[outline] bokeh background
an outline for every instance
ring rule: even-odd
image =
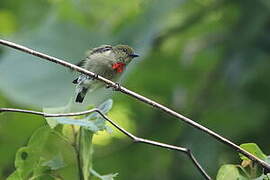
[[[131,45],[141,56],[138,60],[134,61],[126,73],[122,84],[126,87],[163,104],[189,117],[239,144],[249,142],[256,142],[266,154],[270,153],[269,139],[270,75],[270,61],[269,57],[270,47],[270,0],[172,0],[166,1],[160,0],[40,0],[0,0],[0,38],[7,39],[37,50],[66,60],[74,63],[83,58],[87,49],[103,44],[117,44],[122,43]],[[75,74],[64,68],[18,51],[0,46],[0,107],[12,107],[37,110],[42,110],[42,107],[64,105],[73,94],[74,88],[71,82]],[[214,178],[220,166],[225,163],[239,163],[240,161],[236,152],[212,138],[162,112],[120,93],[113,93],[114,106],[109,116],[131,132],[141,137],[190,148],[208,173]],[[95,137],[94,168],[101,173],[120,173],[116,179],[123,180],[201,179],[202,178],[189,159],[183,154],[142,144],[136,144],[115,130],[111,135],[101,133]],[[0,179],[5,179],[14,169],[15,154],[19,147],[24,146],[33,132],[39,127],[45,125],[45,119],[31,115],[6,113],[0,116]]]

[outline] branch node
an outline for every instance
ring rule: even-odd
[[[134,143],[138,143],[141,142],[140,139],[141,138],[136,137],[132,137]]]

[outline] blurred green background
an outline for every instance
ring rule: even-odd
[[[0,38],[7,39],[48,54],[65,59],[73,63],[83,58],[87,49],[103,44],[130,44],[142,57],[134,62],[125,74],[124,86],[161,103],[189,117],[239,144],[249,142],[256,142],[266,154],[270,153],[269,139],[270,75],[270,61],[269,57],[270,47],[270,0],[172,0],[168,1],[160,0],[45,0],[0,0]],[[120,93],[113,93],[114,106],[109,116],[131,132],[141,137],[190,148],[201,164],[211,176],[215,177],[220,166],[225,163],[240,163],[236,152],[201,132],[151,107]],[[0,46],[0,107],[12,107],[39,110],[44,106],[56,106],[65,104],[73,93],[74,88],[71,82],[74,75],[67,69],[20,52]],[[94,168],[101,173],[120,173],[116,179],[125,180],[203,179],[188,158],[183,154],[142,144],[136,144],[115,130],[111,135],[101,133],[95,137]],[[39,127],[45,125],[45,119],[31,115],[6,113],[0,116],[0,179],[5,179],[14,169],[15,154],[18,148],[26,144],[32,133]]]

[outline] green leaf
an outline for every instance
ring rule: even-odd
[[[18,171],[16,171],[12,173],[7,179],[8,180],[21,180],[22,179],[19,174]]]
[[[67,117],[61,117],[57,118],[53,118],[55,123],[54,124],[74,125],[78,126],[83,127],[95,133],[99,131],[105,130],[107,129],[106,122],[103,118],[98,118],[95,120],[88,120],[88,118],[79,119],[75,119]],[[50,118],[51,123],[52,122],[52,118]]]
[[[91,174],[93,174],[93,175],[101,180],[114,180],[114,176],[115,178],[118,174],[118,173],[103,175],[101,175],[94,170],[95,169],[90,169]]]
[[[31,180],[62,180],[59,178],[51,176],[53,175],[48,175],[46,174],[44,175],[39,175],[31,178]]]
[[[93,132],[90,131],[84,128],[80,128],[80,137],[79,141],[81,142],[80,145],[80,149],[79,147],[80,153],[80,159],[83,175],[84,179],[88,180],[90,176],[90,172],[89,169],[93,168],[92,167],[92,160],[93,148],[92,144]]]
[[[78,119],[78,117],[73,118],[71,117],[52,117],[46,118],[47,121],[51,128],[55,128],[58,124],[70,125],[74,125],[78,126],[83,127],[95,133],[99,131],[108,130],[108,132],[111,132],[111,129],[107,126],[106,125],[106,120],[98,113],[94,112],[80,119]],[[107,100],[97,107],[103,114],[107,114],[109,112],[113,105],[113,99],[109,99]],[[64,107],[59,107],[61,108],[44,108],[45,113],[61,113],[66,111]]]
[[[50,114],[64,113],[68,111],[68,104],[67,106],[59,107],[55,107],[51,108],[43,107],[43,112]],[[57,118],[53,117],[45,117],[46,121],[48,124],[52,129],[56,127],[59,123],[57,122]]]
[[[113,105],[113,100],[111,99],[109,99],[107,100],[98,106],[97,109],[99,109],[103,114],[107,114],[111,109]],[[99,117],[102,117],[99,113],[95,112],[93,113],[92,113],[89,115],[87,117],[88,120],[95,119]]]
[[[45,127],[39,128],[32,136],[29,141],[28,145],[19,149],[16,155],[15,165],[16,171],[8,178],[19,177],[23,180],[27,180],[32,178],[41,179],[39,177],[51,177],[56,176],[61,177],[66,180],[79,180],[78,173],[77,158],[76,153],[74,149],[61,134],[53,130],[50,127],[46,126]],[[50,179],[55,179],[54,177]]]
[[[75,125],[86,128],[87,129],[93,131],[91,132],[96,132],[100,130],[95,123],[95,121],[88,121],[84,119],[80,120],[81,119],[75,119],[69,118],[62,117],[58,118],[55,118],[57,123],[60,124],[71,125]]]
[[[65,162],[64,164],[63,158],[61,154],[59,154],[57,155],[50,160],[43,163],[42,162],[42,166],[48,166],[51,170],[55,170],[65,167]]]
[[[229,164],[225,164],[227,165],[222,165],[218,172],[217,177],[216,179],[219,180],[248,180],[248,178],[244,177],[239,171],[238,167],[235,165]]]
[[[91,114],[87,116],[82,120],[74,120],[77,121],[76,124],[81,126],[80,131],[80,140],[79,138],[80,144],[80,160],[84,179],[89,179],[90,175],[90,170],[92,167],[92,157],[93,151],[92,142],[92,138],[95,132],[106,129],[105,123],[107,122],[97,113],[91,113]],[[112,107],[113,103],[114,102],[110,99],[103,103],[99,106],[98,107],[102,113],[107,114]],[[70,123],[71,121],[70,119],[65,121],[66,123]],[[62,124],[64,119],[61,119]]]
[[[247,151],[260,159],[265,160],[267,156],[264,154],[257,144],[253,143],[244,143],[246,144],[242,144],[239,146]],[[240,153],[239,154],[240,158],[243,160],[248,160],[248,158]]]
[[[111,99],[109,99],[107,100],[100,105],[99,104],[98,108],[103,114],[107,114],[111,109],[113,105],[113,100]]]
[[[253,180],[269,180],[270,178],[270,173],[266,173],[268,174],[263,174],[259,177]]]

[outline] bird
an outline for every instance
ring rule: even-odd
[[[103,77],[115,82],[119,78],[126,68],[127,66],[134,58],[139,57],[130,46],[126,45],[119,44],[114,46],[110,45],[102,45],[89,51],[84,59],[77,63],[76,65],[92,72]],[[80,74],[79,77],[73,80],[73,84],[76,84],[75,97],[75,103],[82,103],[87,93],[92,91],[106,84],[99,82],[94,78],[84,74]]]

